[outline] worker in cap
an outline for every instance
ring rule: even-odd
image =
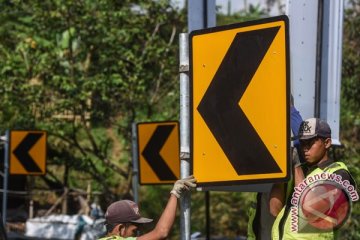
[[[108,206],[105,216],[106,223],[107,235],[105,238],[101,238],[101,240],[153,240],[166,239],[174,222],[177,208],[177,202],[184,192],[196,187],[196,180],[192,175],[183,179],[176,181],[170,193],[170,196],[167,204],[158,222],[153,230],[143,235],[137,236],[139,231],[144,225],[153,221],[152,219],[141,216],[138,205],[134,202],[129,200],[123,200],[117,201]]]

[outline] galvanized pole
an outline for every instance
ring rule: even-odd
[[[190,172],[190,140],[189,107],[189,56],[188,33],[181,33],[179,37],[180,52],[179,56],[180,60],[179,73],[180,71],[180,174],[182,178],[189,176]],[[190,192],[187,192],[181,200],[181,213],[180,217],[181,239],[184,240],[190,240]]]
[[[180,149],[181,171],[181,177],[187,177],[190,173],[190,130],[189,97],[189,49],[188,34],[182,33],[180,36],[180,107],[180,141],[181,145]],[[215,0],[188,0],[188,26],[189,32],[194,30],[207,28],[216,26],[216,7]],[[180,226],[182,230],[181,240],[190,240],[190,193],[181,200],[181,210],[182,208]]]
[[[7,210],[7,197],[8,185],[9,165],[9,151],[10,137],[9,130],[7,130],[6,133],[4,141],[5,142],[4,147],[4,167],[3,186],[3,195],[2,214],[2,218],[4,226],[6,226]]]
[[[315,85],[316,81],[315,77],[318,76],[316,67],[318,50],[317,52],[317,41],[320,36],[318,34],[319,29],[318,26],[318,5],[319,1],[297,0],[287,0],[286,4],[287,8],[286,13],[289,17],[290,45],[290,57],[291,87],[295,105],[302,115],[303,119],[314,117],[315,109]]]
[[[188,0],[188,25],[189,33],[194,30],[202,29],[210,27],[215,27],[216,25],[216,5],[215,0]]]
[[[340,138],[340,103],[341,81],[342,57],[342,47],[344,8],[344,0],[337,1],[324,1],[323,12],[323,31],[322,46],[321,79],[320,118],[326,119],[330,126],[332,131],[332,144],[337,145],[341,145]]]
[[[139,203],[138,194],[138,173],[139,175],[138,166],[138,161],[137,142],[137,130],[136,123],[132,123],[132,155],[133,169],[132,174],[133,172],[132,180],[132,184],[133,192],[134,202]]]
[[[5,240],[9,239],[7,237],[6,229],[3,222],[2,223],[2,218],[0,218],[0,239]]]
[[[189,159],[190,152],[189,147],[189,143],[190,139],[189,134],[190,129],[189,118],[189,78],[188,74],[189,66],[189,60],[188,35],[180,34],[180,109],[180,116],[181,152],[180,156],[181,160],[181,176],[185,177],[189,175],[190,168]],[[215,0],[188,0],[188,26],[189,32],[200,29],[216,26],[216,7]],[[181,217],[181,229],[186,231],[182,234],[182,240],[190,240],[190,195],[183,198],[181,206],[183,210]],[[209,231],[209,222],[206,223],[207,229],[207,238]],[[205,198],[209,200],[209,192],[205,193]],[[207,216],[207,220],[211,217]],[[209,201],[205,203],[209,204]],[[210,208],[207,204],[207,208]]]

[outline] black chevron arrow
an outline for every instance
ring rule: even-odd
[[[232,43],[214,77],[198,107],[199,112],[236,171],[238,175],[269,173],[277,173],[282,172],[270,153],[262,141],[254,128],[238,104],[240,100],[268,49],[276,35],[280,27],[273,27],[259,30],[237,33]]]
[[[42,171],[36,163],[29,153],[29,152],[32,148],[43,135],[43,133],[28,133],[18,146],[14,149],[13,153],[28,173],[41,173]]]
[[[169,136],[175,126],[176,125],[161,125],[156,128],[148,143],[144,149],[142,153],[143,156],[160,180],[164,181],[167,180],[176,180],[177,178],[172,171],[168,166],[160,154],[162,148]]]

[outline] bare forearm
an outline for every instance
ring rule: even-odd
[[[160,218],[155,228],[162,232],[163,234],[167,236],[174,222],[176,214],[177,206],[177,199],[173,194],[169,194],[171,195],[169,199],[165,209]]]
[[[153,240],[166,239],[168,236],[172,226],[175,220],[177,207],[177,197],[170,193],[170,197],[166,206],[154,230],[144,235],[137,238],[139,240]]]
[[[137,238],[139,240],[158,240],[167,238],[175,219],[177,207],[177,201],[181,196],[184,191],[188,191],[192,188],[196,187],[196,180],[193,175],[177,180],[174,185],[172,190],[167,204],[154,230],[144,235]]]

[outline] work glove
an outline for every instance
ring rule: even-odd
[[[292,147],[291,151],[292,153],[292,157],[291,155],[292,160],[292,164],[293,168],[295,168],[299,166],[301,166],[301,164],[298,152],[296,147]]]
[[[181,194],[184,190],[188,190],[191,188],[197,187],[196,186],[196,180],[193,175],[192,175],[183,179],[177,180],[174,185],[173,188],[170,193],[174,195],[178,198],[180,198]]]

